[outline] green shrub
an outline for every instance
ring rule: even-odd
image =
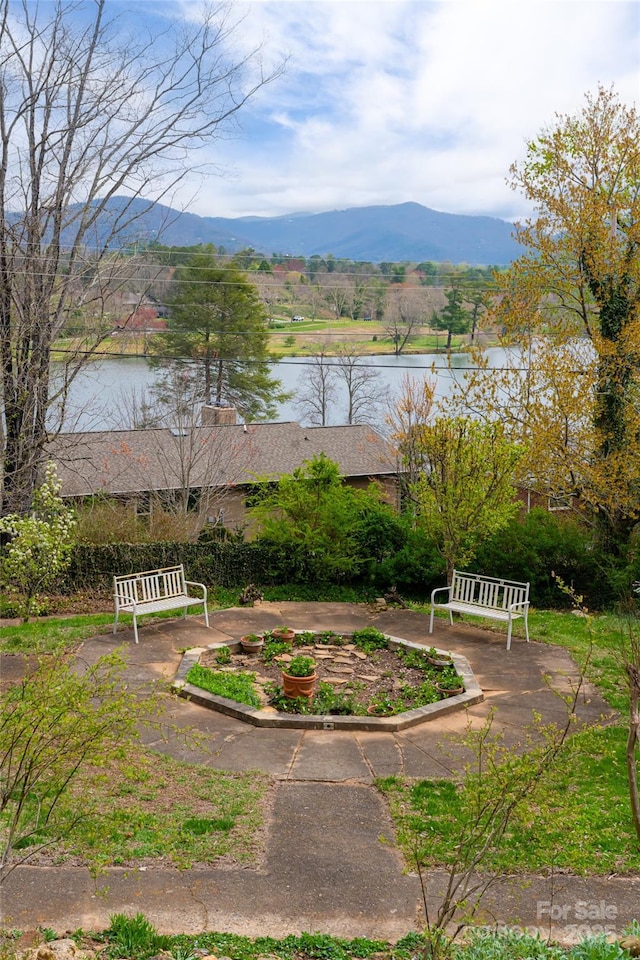
[[[567,584],[575,586],[581,594],[584,587],[589,586],[588,603],[596,608],[605,605],[612,599],[608,576],[603,576],[602,557],[594,548],[593,537],[588,528],[572,517],[551,513],[541,508],[534,508],[522,518],[515,520],[479,548],[472,569],[493,576],[523,581],[531,583],[531,599],[534,606],[556,608],[569,607],[572,600],[558,589],[552,573],[558,574]]]

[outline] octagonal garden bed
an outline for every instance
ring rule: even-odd
[[[438,693],[430,697],[433,701],[407,709],[399,709],[403,696],[411,702],[409,685],[423,686],[422,699],[430,699],[429,687],[437,682],[437,668],[425,666],[429,647],[373,630],[383,641],[383,646],[371,649],[353,642],[354,635],[295,631],[294,639],[274,645],[274,637],[267,633],[268,659],[263,653],[244,653],[240,640],[190,649],[184,654],[173,684],[174,690],[181,696],[224,714],[257,726],[307,729],[397,731],[464,708],[482,700],[482,691],[466,658],[437,650],[441,658],[449,661],[449,673],[456,672],[462,681],[463,691],[454,695]],[[281,672],[295,656],[311,657],[319,675],[315,699],[294,701],[284,696],[277,680]],[[253,689],[247,704],[202,687],[209,685],[215,690],[234,687],[237,681]],[[375,715],[394,704],[397,712],[390,715]],[[345,705],[351,704],[357,713],[344,716]],[[223,683],[210,682],[212,676]],[[256,678],[248,682],[245,678],[252,675]],[[414,676],[419,669],[423,676]]]

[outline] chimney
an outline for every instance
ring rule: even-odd
[[[201,426],[233,425],[237,424],[237,412],[235,407],[221,404],[217,404],[210,406],[204,405],[201,410],[200,420]]]

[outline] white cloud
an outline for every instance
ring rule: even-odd
[[[270,59],[289,54],[288,70],[279,81],[263,89],[240,119],[245,135],[216,147],[214,161],[235,167],[232,180],[206,180],[194,212],[220,216],[271,215],[413,200],[450,212],[514,216],[524,213],[523,201],[504,184],[510,164],[523,155],[525,142],[560,114],[580,110],[585,92],[613,83],[625,102],[639,99],[637,51],[640,34],[637,4],[623,0],[566,0],[513,3],[488,0],[446,0],[434,3],[399,0],[308,0],[254,0],[246,5],[245,42],[251,45],[265,36]]]

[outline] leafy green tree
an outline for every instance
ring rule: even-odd
[[[209,404],[225,402],[236,406],[247,420],[263,420],[275,417],[278,403],[288,397],[282,390],[280,381],[271,376],[271,360],[268,353],[268,335],[265,312],[255,288],[235,266],[224,266],[208,253],[198,253],[178,270],[167,301],[170,311],[167,330],[154,339],[155,365],[166,366],[172,362],[186,368],[187,375],[194,375],[199,385],[203,402]]]
[[[500,424],[483,424],[468,419],[439,417],[431,425],[420,425],[417,437],[399,438],[401,452],[408,443],[414,462],[418,456],[423,469],[411,485],[411,492],[415,502],[417,523],[435,543],[446,561],[448,578],[456,566],[465,566],[472,560],[479,545],[509,522],[519,508],[515,498],[514,473],[523,451],[507,439]]]
[[[63,502],[59,495],[61,485],[57,477],[54,463],[48,462],[44,482],[34,493],[32,513],[25,515],[8,515],[0,519],[0,531],[9,539],[0,555],[0,584],[3,589],[12,589],[18,592],[20,612],[25,622],[39,610],[39,595],[53,584],[58,575],[64,570],[70,561],[75,535],[76,516]]]
[[[509,269],[497,275],[497,295],[491,319],[504,333],[506,344],[514,346],[512,368],[503,372],[485,370],[467,378],[461,402],[493,419],[500,418],[513,438],[525,441],[532,455],[526,469],[552,492],[577,495],[599,531],[601,547],[610,555],[624,557],[640,518],[640,407],[638,403],[640,376],[640,117],[636,108],[624,105],[613,90],[600,88],[575,116],[563,116],[529,143],[524,163],[512,166],[512,185],[535,207],[535,215],[517,227],[517,237],[525,252]]]
[[[122,683],[123,658],[116,652],[102,657],[81,672],[74,669],[65,655],[43,657],[19,685],[10,688],[0,703],[0,812],[3,828],[0,850],[0,882],[17,864],[26,861],[39,850],[67,835],[80,819],[93,818],[99,830],[101,811],[91,808],[91,778],[104,779],[104,767],[121,755],[124,744],[129,755],[139,722],[150,717],[157,706],[157,696],[141,697]],[[79,779],[83,780],[83,791],[74,791],[71,786]]]
[[[318,579],[324,581],[357,573],[364,561],[363,546],[371,542],[370,519],[372,513],[392,509],[383,503],[374,488],[367,491],[357,490],[345,484],[336,463],[321,454],[305,462],[291,474],[283,475],[273,487],[266,487],[264,495],[250,511],[251,518],[257,525],[260,539],[298,553],[307,569]]]
[[[448,304],[438,312],[434,311],[431,322],[432,329],[446,331],[448,335],[446,345],[447,350],[451,349],[452,336],[466,334],[469,330],[471,323],[471,313],[463,307],[465,298],[461,289],[457,286],[445,292],[445,296]]]

